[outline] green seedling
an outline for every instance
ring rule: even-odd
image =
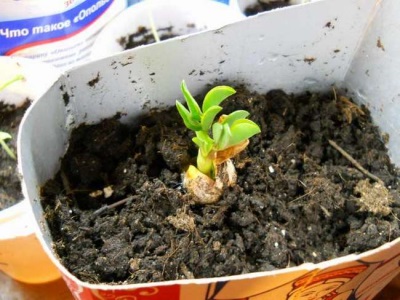
[[[149,5],[148,11],[148,15],[150,24],[151,31],[156,43],[160,42],[160,38],[158,34],[156,26],[154,20],[150,5],[151,5],[151,0],[147,0]]]
[[[16,160],[16,157],[14,153],[9,147],[6,143],[5,140],[10,139],[13,137],[8,133],[0,131],[0,144],[2,147],[6,152],[12,159]]]
[[[13,83],[24,79],[24,76],[20,74],[17,75],[13,78],[0,86],[0,91],[4,90],[7,87]]]
[[[244,110],[238,110],[233,112],[228,115],[221,114],[216,122],[216,117],[222,110],[221,103],[236,92],[232,87],[226,86],[217,86],[213,88],[206,94],[201,108],[189,91],[184,81],[181,82],[181,90],[185,99],[188,108],[178,101],[176,101],[176,107],[186,127],[194,131],[196,136],[192,140],[198,146],[197,165],[198,170],[212,179],[216,177],[216,170],[217,166],[233,157],[246,148],[248,144],[248,139],[261,131],[258,125],[252,121],[248,119],[249,113]]]
[[[12,159],[16,160],[16,156],[15,154],[6,143],[5,141],[8,139],[12,139],[12,137],[9,133],[0,131],[0,144],[2,147],[6,152]],[[25,76],[18,74],[10,80],[0,86],[0,91],[4,90],[7,87],[17,81],[23,80]]]

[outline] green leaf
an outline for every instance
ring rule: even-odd
[[[230,147],[239,144],[247,139],[248,139],[256,134],[260,133],[261,131],[260,127],[257,124],[250,120],[244,119],[240,119],[242,120],[238,120],[233,123],[230,129],[232,134],[231,138],[226,146],[226,147]]]
[[[198,131],[197,130],[196,135],[198,138],[206,143],[210,143],[211,144],[214,142],[212,138],[208,136],[208,134],[206,132],[202,131]]]
[[[189,111],[178,101],[176,101],[176,106],[178,111],[184,122],[185,126],[191,130],[196,131],[201,130],[201,126],[200,122],[198,122],[192,119],[192,117]]]
[[[0,131],[0,140],[2,140],[11,139],[12,137],[9,133]]]
[[[212,126],[212,133],[215,144],[219,145],[219,141],[222,134],[223,129],[223,125],[220,123],[214,123]]]
[[[229,125],[230,126],[236,121],[240,119],[244,119],[248,117],[250,113],[244,110],[238,110],[233,112],[227,116],[225,118],[222,123],[225,124],[225,123]]]
[[[204,112],[201,119],[202,129],[204,131],[208,131],[212,125],[216,116],[222,109],[222,107],[218,106],[213,106],[208,109],[208,110]]]
[[[208,110],[209,108],[213,106],[217,106],[224,100],[230,96],[236,93],[236,92],[232,87],[226,86],[217,86],[213,88],[206,94],[202,107],[203,111],[203,112]]]
[[[193,120],[200,122],[202,112],[198,104],[191,94],[187,88],[185,81],[183,80],[181,84],[181,89],[187,104]]]
[[[217,145],[216,144],[217,150],[222,150],[228,147],[229,143],[232,138],[232,133],[230,128],[228,124],[223,124],[222,127],[222,133]]]
[[[16,157],[14,153],[11,148],[9,148],[7,144],[6,145],[5,140],[9,139],[13,138],[12,137],[9,133],[3,132],[0,131],[0,145],[12,159],[16,160]]]

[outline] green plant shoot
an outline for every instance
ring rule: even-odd
[[[24,76],[20,74],[17,75],[10,80],[0,86],[0,91],[4,90],[7,87],[13,83],[17,81],[23,80],[24,78]]]
[[[154,21],[153,14],[151,10],[151,1],[153,0],[147,0],[149,5],[148,10],[148,15],[150,24],[151,32],[154,38],[156,43],[160,42],[160,38]]]
[[[0,144],[1,146],[11,158],[15,160],[16,159],[16,155],[15,154],[12,150],[6,143],[5,141],[8,139],[11,139],[12,137],[9,133],[1,131],[0,132]],[[13,83],[17,81],[25,79],[24,78],[24,76],[20,74],[18,74],[10,80],[0,86],[0,91],[4,90],[7,87]]]
[[[14,153],[9,147],[6,143],[5,140],[10,139],[13,137],[8,133],[0,131],[0,144],[2,147],[11,158],[15,160],[16,158],[15,154]]]
[[[250,120],[246,119],[250,114],[244,110],[238,110],[233,112],[228,115],[221,115],[216,122],[215,119],[222,110],[221,103],[230,96],[237,92],[231,87],[227,86],[217,86],[211,89],[206,95],[201,108],[189,91],[184,81],[181,82],[181,90],[185,99],[188,108],[178,101],[176,101],[176,107],[186,127],[194,131],[196,135],[192,140],[198,146],[197,165],[198,170],[213,179],[215,178],[216,157],[219,153],[230,148],[234,148],[244,143],[251,137],[261,131],[258,125]]]

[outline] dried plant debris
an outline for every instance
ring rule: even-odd
[[[379,215],[386,216],[392,213],[391,205],[394,201],[387,188],[380,182],[376,182],[372,183],[367,179],[363,180],[360,180],[354,189],[355,193],[361,197],[357,198],[360,207],[360,211],[364,211]]]

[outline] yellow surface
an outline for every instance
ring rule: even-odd
[[[0,271],[0,299],[3,300],[72,300],[74,299],[68,289],[63,280],[61,279],[48,283],[44,284],[29,284],[17,282],[6,275]]]
[[[0,240],[0,270],[17,280],[27,283],[34,283],[32,284],[44,283],[56,280],[61,276],[59,272],[51,261],[44,252],[39,242],[34,234],[29,234],[31,235],[14,238],[15,239]]]

